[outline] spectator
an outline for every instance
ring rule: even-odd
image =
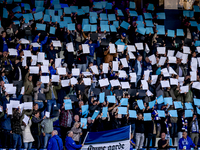
[[[76,145],[76,144],[72,138],[73,136],[73,132],[71,131],[70,130],[67,134],[67,136],[65,140],[65,145],[66,149],[70,150],[74,150],[79,149],[84,146],[84,144],[80,145]]]
[[[169,148],[169,140],[170,139],[166,140],[166,134],[165,133],[161,133],[161,138],[158,142],[158,149],[165,149]]]
[[[182,137],[179,141],[179,149],[188,150],[186,149],[191,149],[193,146],[193,148],[197,148],[197,146],[193,143],[192,139],[188,136],[186,131],[185,130],[182,134]]]
[[[63,150],[64,148],[63,147],[63,143],[61,139],[58,135],[58,134],[57,130],[53,130],[51,134],[51,137],[53,137],[49,140],[47,150]]]

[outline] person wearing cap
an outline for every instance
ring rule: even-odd
[[[64,148],[63,147],[63,143],[61,139],[58,135],[58,134],[57,130],[53,130],[51,133],[51,137],[53,137],[48,141],[48,145],[47,150],[63,150]]]
[[[128,39],[126,37],[126,33],[123,32],[121,35],[121,42],[124,42],[126,46],[128,43]]]
[[[182,137],[179,141],[179,149],[182,150],[190,150],[192,148],[197,148],[197,146],[193,143],[192,139],[188,136],[186,131],[185,131],[182,133]]]
[[[73,138],[73,132],[71,131],[70,130],[67,134],[67,136],[65,140],[65,146],[67,150],[74,150],[79,149],[84,146],[84,144],[80,145],[76,145],[75,141],[71,138]]]

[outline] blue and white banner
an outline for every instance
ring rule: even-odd
[[[130,150],[130,126],[126,126],[121,128],[107,131],[97,132],[89,132],[86,137],[85,140],[84,145],[82,148],[82,150],[97,150],[95,149],[102,150],[114,150],[112,149],[119,150]]]

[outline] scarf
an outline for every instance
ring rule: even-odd
[[[183,127],[182,125],[182,130],[183,130],[187,131],[187,125],[183,125],[186,123],[187,123],[187,119],[184,120],[183,116],[182,118],[181,116]]]

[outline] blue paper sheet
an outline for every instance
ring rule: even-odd
[[[154,34],[153,28],[151,27],[146,27],[146,34],[150,34],[148,33]]]
[[[184,36],[184,34],[183,29],[177,29],[176,32],[177,36]]]
[[[115,21],[116,19],[116,18],[115,14],[108,14],[108,20],[111,21]]]
[[[60,16],[57,16],[53,15],[52,18],[52,22],[58,22],[59,24],[60,20]]]
[[[127,107],[118,107],[118,114],[122,114],[126,115],[127,113]]]
[[[146,19],[152,19],[152,14],[150,13],[144,13],[145,20]]]
[[[102,112],[103,113],[102,117],[107,117],[108,107],[103,107]]]
[[[17,20],[12,22],[16,23],[14,24],[16,25],[20,25],[20,22]]]
[[[86,32],[87,32],[91,31],[90,26],[89,24],[85,24],[83,27],[83,31]]]
[[[23,16],[21,13],[17,13],[13,15],[18,18],[18,19]]]
[[[170,110],[169,113],[171,116],[172,117],[178,117],[177,110]]]
[[[62,8],[69,7],[68,4],[66,4],[60,3],[61,7]]]
[[[199,6],[195,5],[192,7],[194,8],[194,12],[200,12]]]
[[[54,10],[57,11],[61,9],[61,5],[59,4],[55,4],[54,6]]]
[[[199,107],[196,107],[197,113],[198,114],[200,115],[200,109],[197,108]]]
[[[55,27],[50,27],[50,32],[48,33],[55,35],[55,31],[56,31]]]
[[[87,118],[81,118],[81,128],[83,125],[84,123],[84,125],[83,129],[87,129]]]
[[[43,20],[47,22],[50,22],[50,15],[44,14]]]
[[[106,13],[100,13],[100,16],[101,20],[108,20],[107,15]]]
[[[38,12],[34,14],[35,21],[36,20],[38,20],[42,18],[43,16],[43,12]]]
[[[103,25],[108,25],[108,21],[100,21],[100,26]]]
[[[119,21],[113,21],[113,25],[117,28],[119,27]]]
[[[35,13],[36,11],[36,13],[39,12],[43,12],[45,8],[43,7],[36,7]]]
[[[165,117],[165,111],[163,110],[157,110],[158,114],[158,117]]]
[[[129,117],[132,118],[137,118],[137,114],[135,110],[129,110]]]
[[[30,5],[25,3],[24,6],[24,10],[30,10]]]
[[[112,9],[112,3],[107,3],[105,9],[110,10]]]
[[[96,119],[97,115],[98,117],[99,111],[95,110],[91,118],[92,120]]]
[[[59,25],[60,23],[60,28],[68,27],[67,26],[67,22],[65,21],[60,21]]]
[[[35,7],[43,7],[44,3],[44,1],[35,1]]]
[[[83,105],[81,106],[82,110],[82,115],[84,115],[88,113],[88,111],[89,105]]]
[[[90,17],[95,17],[97,20],[97,12],[90,12]]]
[[[193,107],[191,103],[185,103],[186,110],[187,109],[193,109]]]
[[[143,21],[136,21],[137,27],[144,27]]]
[[[169,37],[174,37],[175,35],[175,31],[173,30],[167,30],[168,34],[166,35]]]
[[[200,41],[195,41],[195,46],[200,46]],[[200,31],[199,25],[198,28]]]
[[[143,114],[144,116],[144,121],[151,121],[151,113],[145,113]]]
[[[89,6],[82,6],[81,8],[83,9],[85,13],[89,13]]]
[[[137,30],[137,32],[143,35],[145,35],[146,29],[142,27],[138,27]]]
[[[168,105],[173,105],[172,101],[172,97],[165,97],[164,99],[164,103],[165,105],[170,104]]]
[[[101,28],[101,32],[105,32],[103,31],[109,32],[110,31],[109,26],[110,25],[102,25],[100,26]]]
[[[72,23],[72,21],[71,17],[64,17],[64,21],[66,21],[68,23]]]
[[[116,103],[115,96],[109,96],[111,95],[107,96],[107,101],[110,103]]]
[[[165,35],[165,26],[163,25],[157,25],[156,27],[158,32],[156,33],[159,35]]]
[[[68,30],[73,31],[71,30],[75,30],[75,23],[70,23],[72,24],[68,24]]]
[[[137,17],[138,15],[136,11],[128,11],[130,12],[130,16],[133,17]]]
[[[143,21],[143,16],[142,15],[138,15],[138,21]]]
[[[196,21],[190,21],[192,27],[197,27],[198,25]]]
[[[125,29],[128,30],[128,27],[131,25],[125,21],[123,21],[120,26]]]
[[[25,23],[28,23],[30,21],[28,20],[33,20],[33,17],[31,13],[27,14],[23,14],[23,18],[25,18]]]
[[[95,24],[93,23],[97,23],[97,21],[96,17],[90,17],[90,23]]]
[[[149,107],[151,108],[155,105],[156,101],[156,100],[149,102]]]
[[[6,0],[7,4],[12,4],[13,2],[13,0]]]
[[[47,14],[51,16],[54,16],[55,10],[47,9],[45,10],[45,14]]]
[[[102,2],[93,2],[94,8],[97,9],[102,9],[103,7],[101,3]]]
[[[146,26],[150,27],[154,27],[152,20],[145,20]]]
[[[89,19],[83,19],[82,22],[82,26],[86,25],[84,24],[89,24]]]
[[[134,9],[135,9],[135,2],[131,2],[130,0],[129,7],[129,8]]]
[[[157,19],[166,19],[165,13],[164,12],[162,13],[157,13],[157,17],[158,15]]]
[[[194,103],[194,105],[200,106],[200,99],[194,98],[193,97]]]
[[[64,99],[65,106],[65,110],[71,110],[72,108],[72,106],[71,99],[66,99],[65,101]]]
[[[149,4],[147,8],[147,10],[149,10],[153,11],[154,9],[154,5],[150,3]]]
[[[46,29],[46,24],[44,24],[36,23],[37,30],[45,31]]]
[[[63,14],[63,10],[61,9],[59,10],[58,11],[58,16],[62,16]]]
[[[85,13],[83,9],[78,9],[77,13],[80,17],[80,15],[84,15]]]
[[[91,25],[91,32],[96,32],[97,30],[97,25]]]
[[[185,110],[185,115],[186,119],[188,117],[193,117],[193,111],[191,110]]]
[[[121,106],[127,106],[128,104],[128,98],[123,98],[120,100]]]
[[[22,7],[18,6],[14,8],[11,10],[15,13],[16,12],[21,12],[21,8]]]
[[[123,12],[119,9],[116,11],[118,12],[118,16],[124,16]]]
[[[143,100],[137,100],[137,104],[138,106],[141,110],[145,108],[143,102]]]
[[[113,32],[117,32],[116,27],[114,25],[110,25],[110,31]]]
[[[125,43],[120,40],[122,39],[118,39],[115,43],[115,45],[125,45]]]
[[[64,10],[65,14],[71,14],[72,12],[70,7],[64,7]]]
[[[183,109],[182,103],[179,101],[174,101],[174,103],[175,109],[179,109],[179,108]]]
[[[157,99],[157,103],[160,104],[162,104],[164,101],[163,96],[161,94]]]
[[[70,6],[72,12],[74,13],[78,12],[78,6]]]

